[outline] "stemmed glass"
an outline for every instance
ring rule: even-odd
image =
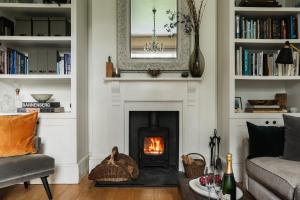
[[[216,170],[218,169],[214,170],[213,185],[213,187],[216,193],[217,197],[218,200],[220,199],[220,195],[222,182],[222,174],[221,170]]]
[[[208,195],[208,199],[210,200],[211,196],[211,191],[213,187],[214,179],[214,174],[212,173],[208,173],[208,169],[206,166],[205,171],[206,186],[209,193]]]

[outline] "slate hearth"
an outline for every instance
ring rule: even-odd
[[[173,169],[159,168],[143,168],[140,172],[139,178],[135,180],[131,181],[117,183],[105,182],[96,182],[95,185],[97,187],[177,187],[178,185],[178,171]]]
[[[96,187],[178,187],[178,175],[179,153],[179,112],[175,111],[159,111],[155,112],[151,111],[131,111],[129,114],[129,155],[136,161],[139,166],[140,173],[138,179],[132,181],[117,183],[100,182],[96,183]],[[148,143],[152,141],[153,145]]]

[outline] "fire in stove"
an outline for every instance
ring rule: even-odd
[[[145,137],[144,140],[144,154],[149,155],[162,155],[164,152],[165,147],[164,142],[164,138],[162,137]]]

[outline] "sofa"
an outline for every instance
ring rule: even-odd
[[[53,198],[48,184],[47,177],[54,173],[55,163],[54,159],[48,156],[40,154],[27,154],[29,155],[10,157],[4,158],[0,158],[0,188],[2,188],[21,183],[24,183],[26,189],[27,188],[31,179],[41,178],[43,184],[49,200]],[[36,148],[39,152],[40,149],[41,139],[36,136],[35,143]]]
[[[244,154],[245,158],[244,167],[244,186],[248,192],[252,194],[256,199],[261,200],[300,200],[300,162],[294,161],[285,160],[278,157],[262,157],[250,159],[246,159],[249,154],[249,139],[245,139],[243,144],[244,148]]]

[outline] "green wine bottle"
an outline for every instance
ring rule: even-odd
[[[235,179],[233,174],[232,165],[232,154],[227,154],[226,158],[227,162],[227,165],[226,170],[224,173],[222,183],[222,187],[221,185],[222,190],[221,199],[224,200],[236,200],[236,184]]]

